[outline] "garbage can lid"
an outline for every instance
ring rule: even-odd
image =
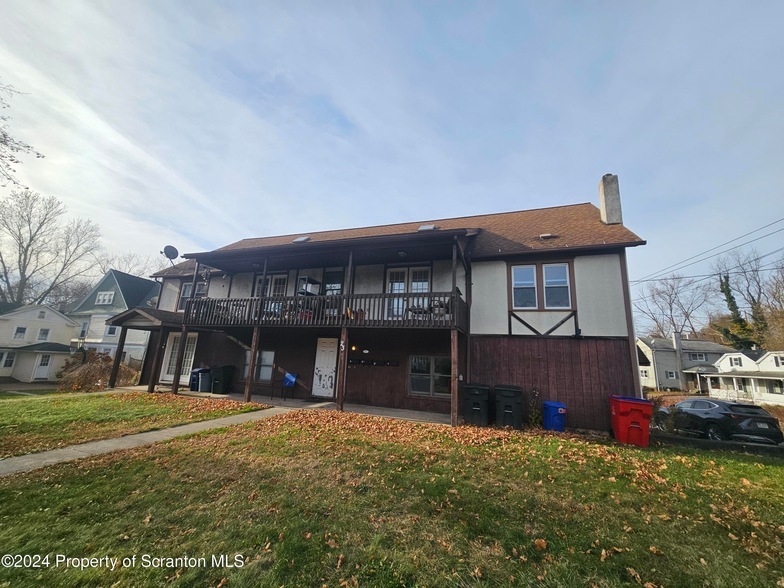
[[[566,405],[562,403],[554,401],[544,401],[543,404],[548,407],[553,408],[566,408]]]
[[[653,404],[651,401],[644,399],[636,397],[629,397],[613,395],[609,395],[609,399],[612,401],[629,402],[647,404]]]

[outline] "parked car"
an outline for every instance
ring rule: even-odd
[[[669,432],[698,437],[706,437],[712,440],[730,440],[777,444],[784,442],[784,435],[779,426],[777,419],[764,409],[758,406],[711,399],[689,399],[668,407],[662,407],[653,416],[652,427],[664,432]]]

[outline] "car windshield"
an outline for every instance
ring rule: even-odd
[[[730,409],[734,412],[744,414],[762,416],[771,416],[768,412],[760,407],[752,405],[736,404],[731,404]]]

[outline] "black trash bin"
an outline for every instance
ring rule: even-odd
[[[216,394],[228,394],[231,390],[231,384],[236,366],[230,365],[212,366],[212,392]]]
[[[200,370],[198,374],[198,392],[211,392],[212,379],[211,374],[211,370],[208,368]]]
[[[525,406],[523,389],[517,386],[509,385],[496,385],[494,388],[495,404],[495,421],[497,426],[508,426],[518,430],[523,428]]]
[[[196,368],[191,371],[189,386],[189,391],[199,391],[199,380],[200,374],[206,372],[210,372],[210,368]]]
[[[471,424],[479,426],[488,426],[490,423],[490,399],[491,387],[479,384],[466,384],[463,388],[463,416],[466,424]]]

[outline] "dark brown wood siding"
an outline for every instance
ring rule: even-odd
[[[538,390],[540,401],[550,400],[564,403],[567,407],[566,427],[602,430],[610,430],[608,394],[616,394],[626,396],[636,395],[627,339],[537,337],[472,336],[470,342],[472,382],[493,386],[501,384],[517,385],[528,391]]]
[[[410,355],[450,355],[450,332],[408,331],[380,331],[354,329],[349,331],[349,363],[347,371],[346,403],[364,404],[368,405],[446,413],[450,411],[450,397],[428,398],[410,395],[408,391],[408,363]],[[372,362],[397,362],[398,366],[372,365]],[[365,361],[365,365],[355,363],[350,360]],[[369,353],[362,353],[366,348]],[[355,346],[356,350],[350,351]]]

